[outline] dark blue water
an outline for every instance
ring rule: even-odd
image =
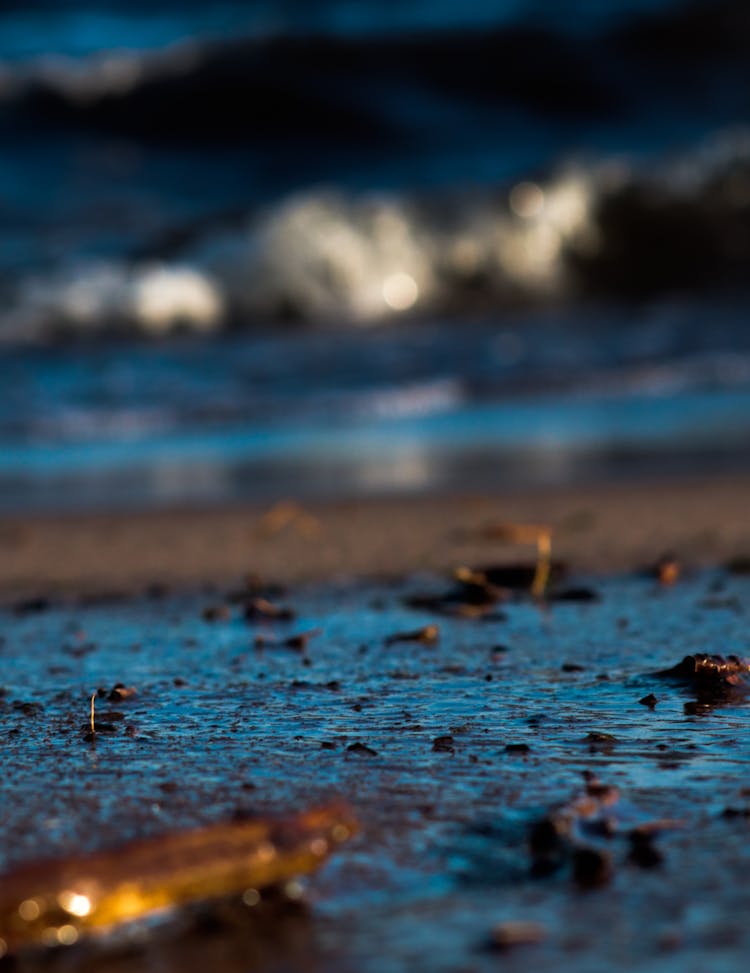
[[[614,316],[612,310],[510,316],[503,320],[446,321],[401,329],[271,332],[162,340],[157,344],[132,340],[18,349],[3,356],[6,381],[0,389],[0,503],[7,509],[272,500],[282,495],[304,499],[435,491],[473,491],[661,475],[746,469],[750,439],[750,341],[743,307],[671,304],[640,307]]]
[[[463,488],[746,466],[750,351],[746,330],[750,260],[750,12],[740,0],[554,3],[550,0],[236,3],[7,0],[0,5],[0,496],[3,506],[112,504]]]

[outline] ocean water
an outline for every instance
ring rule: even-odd
[[[746,321],[750,255],[750,11],[741,0],[552,3],[548,0],[237,3],[4,0],[0,12],[0,502],[5,508],[309,496],[571,482],[585,478],[745,468],[748,457],[750,366]]]

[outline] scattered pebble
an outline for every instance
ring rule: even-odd
[[[219,605],[208,606],[202,610],[202,617],[206,622],[226,621],[231,618],[231,610],[229,606],[224,603]]]
[[[346,751],[348,754],[367,756],[377,756],[377,751],[360,742],[356,742],[347,746]]]
[[[521,946],[538,944],[547,937],[547,929],[539,923],[530,921],[521,921],[515,920],[498,923],[493,929],[491,935],[491,947],[497,950],[507,950]]]
[[[568,587],[550,592],[547,598],[551,601],[562,602],[570,602],[591,603],[598,602],[602,599],[600,595],[595,589],[584,586],[576,586],[574,587]]]
[[[262,597],[254,597],[244,602],[244,616],[247,621],[262,620],[287,621],[295,620],[295,612],[290,607],[278,605]]]
[[[137,691],[135,687],[131,686],[129,687],[118,681],[112,688],[107,695],[107,699],[111,701],[120,701],[133,698],[137,695]]]
[[[432,750],[436,752],[443,752],[454,753],[455,751],[453,735],[443,735],[435,738],[432,743]]]
[[[581,888],[594,888],[608,883],[612,875],[612,864],[611,857],[608,853],[592,847],[583,847],[574,850],[572,859],[573,879]]]

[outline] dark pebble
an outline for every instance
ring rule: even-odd
[[[40,703],[36,702],[14,701],[12,704],[12,709],[21,712],[27,716],[36,716],[43,712],[44,706]]]
[[[391,645],[400,642],[416,642],[424,644],[433,644],[439,639],[439,627],[435,624],[429,624],[413,631],[406,631],[394,633],[385,639],[385,645]]]
[[[658,698],[652,693],[644,697],[639,700],[639,703],[652,709],[655,707],[658,702]]]
[[[572,863],[574,881],[582,888],[594,888],[605,884],[610,880],[612,873],[612,865],[610,857],[605,853],[593,848],[579,848],[574,851]]]
[[[597,591],[591,588],[583,586],[565,588],[557,591],[553,591],[549,596],[549,600],[553,601],[591,603],[600,601],[601,597]]]
[[[741,808],[733,807],[726,807],[722,812],[722,817],[727,819],[746,818],[750,818],[750,808],[746,807]]]
[[[208,622],[225,621],[231,619],[231,610],[228,605],[221,604],[223,605],[209,606],[203,609],[202,614],[202,618]]]
[[[432,743],[432,750],[436,752],[445,752],[454,753],[454,738],[450,735],[443,735],[435,738]]]
[[[377,751],[360,742],[353,743],[346,747],[346,752],[354,755],[373,756],[377,756]]]
[[[128,687],[118,681],[112,688],[107,695],[108,700],[113,701],[120,701],[133,698],[138,694],[134,687]]]
[[[588,743],[589,747],[592,752],[601,751],[610,751],[618,741],[616,737],[610,734],[596,731],[592,731],[586,735],[583,742]]]
[[[726,569],[733,574],[743,575],[750,574],[750,555],[739,555],[730,559],[726,565]]]
[[[629,862],[643,868],[652,868],[657,867],[663,863],[663,855],[655,845],[652,834],[635,831],[630,836],[630,841],[631,845],[628,857]]]
[[[15,602],[11,607],[14,614],[21,616],[45,612],[51,608],[52,604],[51,600],[45,597],[28,597],[30,598],[21,599]]]

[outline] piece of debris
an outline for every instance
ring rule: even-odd
[[[474,618],[503,621],[506,616],[497,610],[497,605],[509,600],[515,593],[532,593],[539,566],[533,563],[504,563],[483,566],[476,568],[460,566],[453,570],[454,586],[443,593],[413,594],[404,599],[404,603],[411,608],[436,612],[452,617]],[[550,562],[548,575],[545,587],[565,576],[566,567],[558,562]]]
[[[532,595],[538,598],[544,596],[550,579],[551,567],[551,547],[552,529],[548,525],[530,524],[495,523],[482,527],[482,536],[489,540],[515,544],[535,544],[537,548],[537,560],[530,588]]]
[[[69,946],[90,933],[114,929],[164,909],[190,905],[280,885],[318,868],[335,848],[357,831],[357,824],[348,807],[337,803],[284,818],[251,818],[212,825],[205,828],[134,841],[116,850],[33,863],[9,872],[0,878],[0,939],[4,953],[15,954],[27,947]]]
[[[646,706],[652,709],[658,704],[658,699],[652,692],[639,700],[639,704]]]
[[[434,644],[439,638],[439,626],[434,624],[428,624],[416,630],[406,631],[395,633],[389,636],[385,640],[385,644],[389,645],[401,642],[416,642],[424,644]]]

